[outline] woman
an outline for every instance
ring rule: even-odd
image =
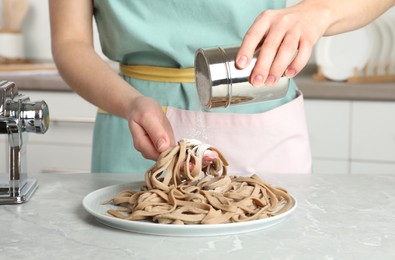
[[[92,172],[124,172],[141,175],[162,152],[181,138],[197,138],[216,147],[228,158],[231,173],[246,174],[253,172],[310,172],[311,160],[308,137],[303,108],[303,98],[291,79],[287,95],[280,100],[229,108],[211,113],[201,113],[192,73],[195,51],[202,47],[241,45],[237,59],[237,65],[241,70],[248,65],[256,49],[261,48],[258,60],[251,75],[251,83],[256,87],[274,85],[282,75],[292,78],[300,72],[309,59],[313,46],[321,36],[339,33],[355,29],[368,23],[394,4],[394,0],[373,1],[367,0],[306,0],[292,7],[285,8],[285,0],[219,0],[163,1],[147,0],[143,1],[131,0],[50,0],[51,27],[53,56],[60,73],[64,79],[79,95],[100,108],[95,125],[92,165]],[[92,36],[92,14],[96,20],[103,51],[107,57],[120,63],[120,77],[94,52]],[[158,74],[165,74],[166,78],[157,78]],[[180,80],[179,74],[187,75]],[[214,155],[207,154],[208,160]]]

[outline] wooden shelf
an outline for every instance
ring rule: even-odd
[[[303,92],[305,99],[330,99],[349,100],[372,101],[395,101],[395,81],[391,82],[391,81],[379,83],[369,82],[361,83],[339,82],[324,80],[326,81],[313,79],[313,78],[317,71],[316,66],[312,65],[308,65],[295,79],[299,89]]]

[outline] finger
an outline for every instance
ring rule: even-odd
[[[174,139],[174,135],[170,124],[165,115],[160,114],[159,116],[145,116],[141,121],[141,123],[135,122],[131,122],[131,131],[133,138],[135,147],[145,158],[155,160],[159,157],[160,153],[161,153],[168,149],[171,145],[175,143]],[[159,113],[163,113],[161,110]]]
[[[194,164],[191,162],[189,162],[189,170],[190,172],[193,171],[194,167]],[[184,172],[185,166],[185,164],[181,164],[180,167],[180,171],[183,172]]]
[[[244,37],[241,45],[238,51],[236,58],[236,67],[240,69],[246,68],[250,63],[256,51],[259,47],[263,38],[264,38],[270,25],[264,18],[265,11],[262,15],[258,16],[254,23],[252,25],[247,32]]]
[[[280,46],[269,71],[269,75],[265,83],[266,86],[271,86],[276,84],[279,78],[283,76],[285,71],[293,60],[297,52],[299,42],[300,34],[295,32],[288,32],[285,36]]]
[[[270,69],[273,62],[277,54],[280,45],[286,33],[279,30],[274,29],[276,28],[271,28],[262,45],[260,52],[253,70],[252,71],[250,80],[252,85],[256,87],[262,86],[265,82],[269,80],[269,81],[274,79],[268,78]],[[272,77],[272,75],[269,76]]]
[[[140,152],[144,158],[148,159],[155,160],[158,158],[160,154],[157,150],[146,131],[138,124],[134,122],[132,123],[131,124],[131,132],[133,140],[134,146],[136,150]]]
[[[145,124],[145,130],[147,133],[154,146],[159,153],[163,152],[169,148],[171,144],[171,141],[169,133],[173,136],[173,133],[169,122],[165,119],[164,118],[162,122],[149,118]]]
[[[290,78],[294,77],[295,76],[305,67],[308,62],[310,58],[312,53],[313,45],[310,41],[304,40],[300,40],[298,49],[298,53],[296,55],[294,59],[288,67],[285,72],[285,75]]]
[[[206,150],[203,155],[202,162],[202,167],[200,168],[204,168],[211,164],[213,161],[219,157],[218,153],[215,151],[210,150]],[[194,163],[190,162],[189,163],[189,171],[193,171],[194,167],[195,167]],[[185,165],[181,163],[180,170],[183,172],[185,168]]]
[[[212,163],[212,161],[218,158],[219,156],[217,152],[215,151],[210,150],[206,150],[203,155],[202,164],[202,166],[203,168],[208,166],[208,165]]]

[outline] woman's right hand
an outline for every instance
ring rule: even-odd
[[[129,110],[128,122],[130,131],[133,138],[134,146],[146,159],[157,160],[160,154],[165,151],[170,147],[176,144],[172,128],[168,120],[159,103],[150,97],[144,96],[138,96],[133,101]]]

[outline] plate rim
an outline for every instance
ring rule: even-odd
[[[369,72],[368,70],[368,75],[376,75],[375,71],[377,66],[380,62],[381,61],[379,61],[381,53],[380,55],[381,50],[380,49],[382,38],[380,29],[379,29],[377,24],[374,21],[367,25],[367,29],[370,37],[371,43],[371,51],[370,56],[368,62],[370,65]]]
[[[385,70],[384,70],[386,66],[389,62],[391,57],[390,54],[392,50],[393,45],[392,32],[391,28],[387,22],[386,23],[386,18],[382,16],[380,16],[374,21],[378,28],[380,32],[381,38],[381,42],[379,58],[380,73],[385,75]]]
[[[272,217],[250,221],[233,223],[211,224],[204,225],[200,224],[175,225],[150,222],[126,220],[113,217],[96,211],[91,208],[88,201],[102,193],[116,190],[119,191],[123,188],[140,185],[144,182],[130,182],[132,183],[110,185],[93,191],[87,194],[82,201],[83,208],[99,222],[105,225],[113,228],[136,233],[154,235],[179,236],[212,236],[236,234],[261,230],[272,227],[288,217],[298,206],[297,200],[290,194],[293,205],[286,211],[278,215]],[[126,224],[129,228],[124,228]]]
[[[362,70],[366,65],[370,59],[371,51],[371,43],[369,40],[369,33],[367,27],[363,27],[358,29],[337,35],[327,36],[320,38],[316,45],[315,52],[315,58],[316,62],[321,68],[323,75],[329,79],[336,81],[341,81],[345,80],[354,75],[354,69]],[[352,35],[359,38],[365,38],[364,45],[359,44],[358,46],[362,46],[363,50],[359,52],[360,61],[354,59],[346,64],[338,64],[336,58],[332,58],[329,54],[332,49],[333,49],[332,45],[338,41],[344,41],[348,46],[349,42],[344,39],[345,35],[349,36]]]

